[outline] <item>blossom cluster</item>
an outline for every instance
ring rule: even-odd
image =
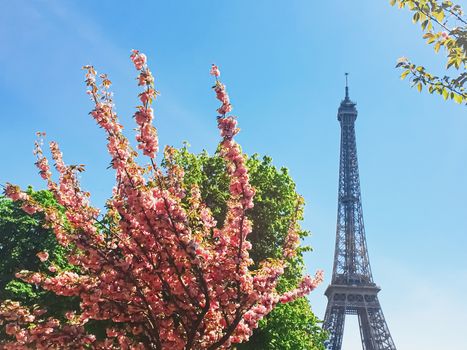
[[[221,83],[218,79],[219,75],[220,77],[220,72],[217,66],[213,64],[211,68],[210,74],[214,76],[215,76],[216,80],[215,84],[213,88],[216,93],[216,98],[221,101],[222,105],[217,110],[220,115],[224,116],[228,113],[232,111],[232,106],[230,102],[230,99],[227,93],[225,85]]]
[[[296,229],[297,223],[297,215],[301,206],[302,206],[304,202],[303,197],[299,196],[297,201],[293,220],[290,223],[288,233],[285,239],[283,250],[283,255],[285,259],[290,259],[296,256],[298,247],[300,242],[300,237]]]
[[[142,150],[144,155],[154,158],[155,154],[158,150],[158,141],[156,129],[152,124],[152,121],[154,117],[153,110],[150,106],[152,102],[156,97],[158,93],[154,88],[154,79],[146,63],[147,60],[145,55],[137,50],[132,50],[132,53],[130,57],[135,67],[139,72],[138,81],[138,85],[142,86],[146,89],[138,95],[142,104],[138,109],[134,116],[137,124],[138,125],[139,135],[137,135],[138,147]]]
[[[46,311],[36,306],[31,309],[21,306],[20,303],[7,300],[0,305],[0,325],[5,325],[5,334],[15,340],[0,345],[2,349],[9,350],[14,350],[31,349],[32,343],[34,348],[39,350],[56,349],[83,349],[95,342],[96,338],[94,335],[86,334],[82,323],[78,322],[64,324],[57,319],[50,317],[45,317]]]
[[[151,105],[157,94],[145,55],[134,49],[130,57],[138,73],[138,85],[145,88],[139,95],[141,103],[135,113],[138,149],[150,159],[147,167],[139,165],[136,152],[122,132],[108,89],[111,83],[106,75],[99,75],[101,86],[97,82],[97,74],[92,66],[86,66],[86,84],[94,106],[90,114],[107,135],[107,146],[116,178],[112,196],[107,202],[107,211],[103,214],[90,204],[89,193],[82,189],[77,174],[85,170],[83,165],[66,165],[58,145],[52,141],[50,148],[58,178],[55,183],[40,141],[36,143],[37,167],[63,211],[53,207],[44,207],[14,185],[8,185],[5,192],[12,200],[19,201],[26,212],[43,214],[46,226],[52,228],[60,244],[67,247],[67,261],[77,268],[72,273],[50,265],[49,272],[20,271],[16,277],[60,295],[80,297],[80,314],[67,313],[65,322],[35,316],[35,312],[11,302],[3,303],[0,308],[0,322],[7,323],[7,334],[13,338],[0,343],[5,349],[39,348],[60,348],[65,343],[80,345],[75,348],[116,349],[228,349],[232,344],[248,340],[259,321],[279,303],[292,301],[312,291],[323,278],[320,272],[314,278],[306,277],[297,288],[282,295],[275,290],[278,279],[284,272],[287,259],[293,255],[299,241],[294,222],[286,239],[283,258],[266,260],[255,270],[249,254],[252,245],[247,238],[253,227],[246,212],[253,207],[255,190],[250,183],[245,157],[234,137],[239,131],[236,118],[228,115],[232,108],[225,86],[219,81],[220,71],[214,64],[210,73],[216,77],[215,93],[221,104],[217,124],[221,135],[220,154],[225,160],[230,181],[225,222],[219,228],[209,208],[202,200],[198,187],[184,188],[183,171],[172,159],[174,152],[169,146],[165,151],[166,173],[154,160],[159,147]],[[89,320],[107,320],[109,325],[104,339],[97,339],[83,327]],[[48,252],[40,252],[37,256],[42,262],[48,259]]]

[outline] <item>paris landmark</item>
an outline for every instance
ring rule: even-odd
[[[358,317],[362,346],[364,350],[396,350],[395,346],[387,325],[377,296],[380,288],[374,283],[368,255],[363,218],[355,132],[355,121],[357,117],[356,104],[350,100],[346,74],[345,98],[340,104],[337,117],[341,127],[340,160],[338,195],[338,208],[335,250],[332,280],[325,292],[328,302],[323,326],[329,333],[329,338],[326,344],[326,350],[341,350],[346,315],[357,315]]]

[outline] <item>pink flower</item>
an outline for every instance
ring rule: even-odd
[[[22,210],[29,214],[30,215],[34,214],[37,210],[35,207],[29,204],[25,204],[22,206]]]
[[[42,278],[40,274],[39,273],[35,273],[30,276],[30,281],[35,284],[39,284],[42,280]]]
[[[134,114],[137,124],[141,126],[142,124],[151,122],[151,121],[153,118],[153,112],[152,108],[149,108],[145,109],[142,107]]]
[[[27,332],[24,330],[19,330],[15,335],[17,341],[21,343],[25,343],[23,342],[27,341]]]
[[[113,328],[107,328],[106,331],[107,336],[110,337],[115,337],[119,334],[118,331]]]
[[[446,40],[447,39],[449,38],[449,34],[446,32],[442,32],[441,34],[442,38]]]
[[[138,79],[138,85],[140,86],[149,85],[153,83],[154,83],[154,78],[148,68],[147,68],[143,71],[141,71],[137,79]]]
[[[280,298],[281,303],[285,303],[293,301],[299,298],[304,296],[314,290],[324,279],[324,272],[320,270],[315,273],[314,279],[309,276],[304,277],[297,288],[291,291],[284,293]]]
[[[12,323],[8,323],[5,328],[6,333],[10,335],[15,335],[15,334],[19,329],[19,328],[16,324]]]
[[[48,260],[49,256],[50,255],[46,252],[40,252],[35,255],[41,260],[39,261],[44,262]]]
[[[145,54],[139,53],[139,51],[137,50],[132,50],[132,53],[130,57],[134,64],[136,69],[139,70],[141,70],[146,63],[147,59]]]
[[[40,169],[39,173],[43,179],[49,179],[47,178],[51,175],[47,159],[44,157],[45,158],[41,158],[36,162],[36,166]]]
[[[21,200],[26,200],[28,199],[28,195],[26,193],[22,192],[18,186],[10,185],[12,184],[7,184],[5,191],[5,195],[14,201]]]
[[[216,78],[220,76],[220,72],[218,68],[215,64],[212,64],[210,72],[210,74],[216,77]]]
[[[229,102],[228,104],[223,104],[217,111],[220,113],[218,114],[224,115],[232,111],[232,106]]]

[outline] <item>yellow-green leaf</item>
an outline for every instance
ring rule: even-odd
[[[455,63],[455,59],[451,58],[450,58],[447,63],[447,64],[446,68],[448,69]]]
[[[442,95],[445,100],[447,100],[448,96],[448,92],[445,88],[444,90],[443,88]]]
[[[442,22],[445,16],[444,12],[445,11],[441,10],[438,12],[433,12],[433,16],[440,22]]]
[[[406,77],[410,72],[410,70],[406,70],[401,74],[400,78],[403,79],[407,78]]]
[[[459,94],[455,94],[454,97],[455,102],[461,104],[463,101],[463,96]]]

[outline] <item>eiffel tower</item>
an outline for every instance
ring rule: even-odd
[[[344,330],[345,317],[349,314],[358,316],[361,340],[364,350],[396,350],[382,311],[377,295],[380,289],[373,281],[366,242],[362,210],[355,130],[355,121],[357,117],[356,104],[350,100],[346,73],[345,99],[340,104],[337,117],[341,127],[340,161],[337,222],[335,251],[332,281],[325,292],[328,302],[323,327],[328,331],[330,336],[326,344],[326,350],[341,350]]]

